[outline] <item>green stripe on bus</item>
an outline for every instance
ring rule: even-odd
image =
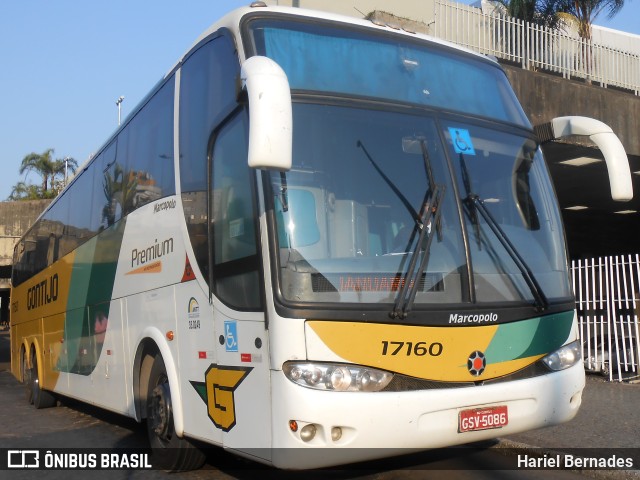
[[[574,311],[569,311],[501,325],[500,325],[489,345],[485,354],[493,363],[513,360],[546,354],[556,350],[565,343],[569,336],[572,326],[574,315]]]
[[[56,368],[61,371],[90,375],[95,367],[102,348],[102,343],[97,340],[94,327],[97,315],[103,315],[108,318],[118,260],[126,223],[125,218],[115,226],[111,227],[82,245],[77,249],[70,283],[65,324],[65,348]]]

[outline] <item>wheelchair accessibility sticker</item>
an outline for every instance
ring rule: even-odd
[[[468,130],[459,128],[449,127],[448,129],[451,136],[452,143],[455,151],[457,153],[468,155],[476,155],[473,144],[470,134]]]
[[[237,321],[225,321],[224,324],[225,350],[228,352],[238,352],[238,346]]]

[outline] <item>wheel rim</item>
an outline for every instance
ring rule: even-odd
[[[152,390],[149,405],[149,414],[148,418],[150,430],[155,434],[157,438],[164,442],[170,442],[173,435],[172,410],[170,390],[168,383],[164,382],[159,384]]]
[[[23,352],[22,361],[22,380],[25,387],[27,403],[33,404],[33,400],[34,396],[33,388],[32,369],[28,367],[26,357]]]
[[[31,376],[31,381],[33,401],[37,404],[39,397],[40,390],[39,386],[39,382],[37,366],[37,361],[35,356],[32,361]]]

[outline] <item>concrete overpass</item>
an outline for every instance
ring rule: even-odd
[[[634,200],[624,203],[612,201],[609,190],[607,170],[598,149],[577,137],[569,142],[552,142],[544,145],[543,149],[557,192],[566,228],[571,258],[585,258],[593,256],[638,253],[640,249],[640,97],[631,93],[566,79],[546,73],[536,72],[509,65],[502,64],[531,122],[535,125],[550,121],[554,117],[569,115],[579,115],[595,118],[609,125],[622,141],[628,156],[633,179]]]
[[[0,324],[8,319],[9,309],[10,283],[13,253],[13,249],[16,242],[28,229],[32,225],[43,210],[50,202],[50,200],[39,200],[35,201],[11,202],[0,202]]]

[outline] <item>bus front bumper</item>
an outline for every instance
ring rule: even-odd
[[[566,370],[528,379],[480,386],[401,392],[380,392],[372,393],[323,391],[302,387],[289,381],[281,371],[272,371],[273,447],[271,458],[273,465],[280,468],[317,468],[409,453],[413,451],[465,444],[509,435],[569,421],[575,416],[580,406],[585,380],[583,365],[579,363]],[[496,428],[460,432],[462,427],[461,412],[476,409],[507,412],[507,424]]]

